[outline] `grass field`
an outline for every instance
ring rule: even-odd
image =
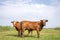
[[[28,33],[26,30],[24,33],[24,38],[19,37],[17,36],[17,32],[13,27],[13,30],[9,29],[11,30],[3,31],[1,31],[1,27],[0,30],[0,40],[60,40],[60,30],[50,29],[44,29],[40,32],[40,36],[41,37],[37,38],[36,31],[33,31],[33,36],[32,37],[27,35]]]

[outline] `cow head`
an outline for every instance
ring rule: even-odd
[[[16,21],[12,21],[11,24],[12,22],[13,26],[17,26],[15,25],[20,22]]]
[[[45,23],[49,21],[44,19],[42,20],[40,20],[43,25],[44,26],[47,24]]]

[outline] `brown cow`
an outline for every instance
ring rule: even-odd
[[[11,22],[18,32],[18,36],[21,36],[21,22],[17,21],[13,21]],[[30,32],[31,31],[28,31],[28,36]],[[32,35],[32,30],[31,33]]]
[[[22,27],[22,31],[21,29],[22,35],[20,36],[24,37],[24,32],[27,28],[28,31],[30,31],[36,30],[37,31],[38,39],[39,37],[39,31],[41,31],[44,25],[45,26],[47,24],[45,23],[49,21],[47,20],[41,20],[37,22],[29,21],[22,21],[22,25],[21,23]]]
[[[17,21],[13,21],[11,22],[18,32],[18,36],[22,35],[20,34],[21,32],[20,33],[21,26],[20,28],[21,24],[21,23]]]

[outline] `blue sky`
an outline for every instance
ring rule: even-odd
[[[42,19],[47,19],[48,21],[46,26],[44,27],[49,28],[60,27],[60,0],[0,0],[0,25],[5,25],[3,26],[10,25],[11,27],[11,24],[12,26],[11,21],[17,20],[18,21],[27,20],[38,21]]]

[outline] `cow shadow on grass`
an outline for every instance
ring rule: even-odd
[[[15,34],[8,34],[5,36],[10,36],[17,37],[21,37]],[[36,36],[24,35],[24,37],[29,37],[38,38]]]
[[[30,37],[34,38],[38,38],[36,36],[26,35],[24,35],[24,37],[28,37],[28,38]]]
[[[18,37],[18,35],[14,34],[8,34],[5,36],[11,36]]]

